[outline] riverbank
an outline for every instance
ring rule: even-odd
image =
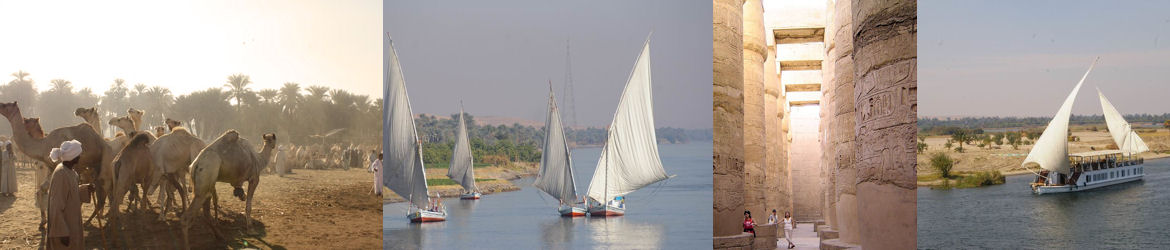
[[[482,194],[487,195],[494,193],[516,191],[521,189],[510,181],[512,180],[536,175],[538,163],[532,162],[515,162],[505,166],[492,166],[475,168],[475,175],[477,179],[493,179],[488,181],[482,181],[476,183]],[[432,193],[437,193],[443,197],[452,198],[457,197],[463,193],[462,187],[458,185],[437,185],[428,187]],[[446,168],[427,168],[427,179],[444,179],[449,180]],[[402,202],[406,200],[392,191],[385,189],[383,193],[383,204]]]
[[[942,183],[938,180],[930,180],[930,176],[937,178],[939,172],[930,166],[930,156],[939,152],[945,153],[955,161],[951,172],[962,173],[970,173],[992,171],[997,171],[1006,176],[1032,174],[1040,169],[1024,169],[1021,164],[1027,156],[1033,145],[1019,145],[1017,149],[1013,149],[1011,145],[995,145],[982,148],[976,146],[978,142],[962,146],[965,152],[959,153],[952,148],[948,149],[945,145],[950,136],[931,136],[926,138],[925,142],[928,146],[928,150],[917,155],[917,173],[919,177],[918,186],[936,186]],[[1105,130],[1093,131],[1078,127],[1073,130],[1072,135],[1078,137],[1079,141],[1069,142],[1069,152],[1086,152],[1096,150],[1104,150],[1113,146],[1113,141],[1109,133]],[[1148,160],[1170,157],[1170,143],[1170,130],[1164,129],[1157,129],[1151,132],[1138,134],[1145,141],[1152,151],[1138,154]],[[925,179],[931,181],[921,181]]]

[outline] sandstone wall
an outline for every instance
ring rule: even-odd
[[[764,63],[767,53],[763,22],[763,8],[761,0],[746,0],[743,6],[743,64],[744,82],[743,93],[744,130],[743,134],[745,170],[744,177],[744,208],[756,214],[764,214],[765,204],[765,139],[764,120],[765,116],[764,107]]]
[[[821,178],[820,153],[820,143],[818,131],[819,123],[819,105],[805,105],[791,106],[788,115],[790,119],[790,133],[792,140],[789,149],[791,176],[793,195],[793,217],[799,221],[822,220],[824,213],[824,183]]]
[[[856,124],[857,211],[860,223],[860,242],[865,249],[916,249],[916,193],[915,189],[916,83],[916,2],[888,0],[871,1],[851,0],[853,30]]]
[[[835,68],[827,77],[832,79],[829,85],[834,94],[830,100],[831,106],[831,124],[828,132],[831,140],[831,157],[835,167],[835,210],[835,225],[841,241],[853,244],[860,243],[859,221],[857,215],[856,185],[857,169],[855,165],[856,153],[856,118],[854,65],[852,54],[854,52],[851,1],[836,1],[828,8],[835,15],[830,15],[826,27],[826,42],[831,43],[827,48],[826,60]]]
[[[764,64],[765,94],[764,98],[765,122],[765,195],[765,211],[770,212],[773,208],[780,214],[791,209],[790,198],[790,192],[787,188],[788,179],[787,154],[784,141],[785,136],[782,124],[784,114],[783,107],[785,99],[781,93],[781,83],[775,67],[776,52],[773,39],[767,39],[769,45],[767,49],[768,53]],[[775,38],[772,36],[765,36],[769,38]]]
[[[740,234],[742,230],[741,226],[744,197],[743,175],[744,171],[743,138],[743,70],[742,63],[743,57],[742,28],[743,24],[741,16],[743,0],[713,0],[713,130],[714,134],[713,171],[713,236],[727,236]]]

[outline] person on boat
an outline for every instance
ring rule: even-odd
[[[383,165],[382,159],[384,154],[380,153],[377,155],[377,159],[372,162],[368,170],[370,172],[374,174],[374,188],[373,192],[375,196],[382,196],[382,177],[381,169]]]
[[[777,223],[777,216],[776,212],[778,212],[774,209],[773,208],[771,215],[769,215],[767,222],[767,224],[772,224]]]
[[[795,247],[791,239],[792,232],[795,224],[792,222],[791,213],[786,211],[784,216],[783,223],[785,233],[785,237],[788,243],[788,248],[791,249]]]
[[[750,211],[745,210],[744,214],[745,218],[743,224],[744,231],[742,232],[751,232],[754,238],[756,236],[756,232],[755,232],[754,228],[757,224],[752,219]]]
[[[14,197],[15,193],[18,191],[17,178],[15,170],[15,157],[11,142],[6,141],[2,144],[4,149],[2,154],[0,154],[0,196],[5,196]]]
[[[51,160],[60,163],[53,172],[49,181],[48,194],[48,223],[46,249],[85,249],[81,219],[81,189],[89,189],[88,185],[79,185],[79,177],[73,168],[78,164],[82,149],[81,143],[75,140],[71,140],[62,143],[60,147],[52,149],[49,156]]]

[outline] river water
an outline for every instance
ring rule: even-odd
[[[943,190],[918,189],[918,247],[928,249],[967,249],[971,248],[1006,249],[1164,249],[1170,244],[1170,159],[1146,160],[1144,180],[1073,193],[1033,195],[1028,185],[1034,175],[1008,176],[1006,184],[979,188]]]
[[[590,249],[603,248],[626,249],[709,249],[711,245],[712,173],[710,169],[712,149],[711,142],[694,142],[686,144],[659,144],[660,154],[666,173],[678,176],[647,187],[627,195],[626,216],[603,218],[584,217],[563,218],[556,212],[557,202],[531,186],[532,178],[526,178],[513,181],[522,190],[485,195],[479,201],[443,200],[449,214],[446,222],[416,224],[406,219],[407,203],[383,204],[384,249]],[[585,193],[598,159],[601,148],[573,149],[574,174],[579,195]]]

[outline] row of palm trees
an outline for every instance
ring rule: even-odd
[[[77,107],[97,107],[104,121],[117,116],[123,116],[128,108],[147,110],[143,119],[147,126],[161,126],[164,119],[168,118],[182,121],[206,139],[211,138],[228,129],[235,129],[246,135],[257,135],[271,132],[282,136],[281,141],[298,144],[329,143],[372,145],[377,144],[381,135],[381,100],[339,89],[318,85],[306,86],[293,82],[288,82],[278,89],[253,89],[251,76],[243,74],[229,75],[223,84],[182,95],[175,95],[166,86],[141,84],[130,86],[122,79],[114,79],[109,89],[99,95],[88,88],[74,89],[72,82],[64,79],[53,79],[48,90],[38,92],[29,72],[18,71],[10,75],[14,78],[0,87],[0,102],[18,101],[26,117],[40,117],[42,126],[47,130],[80,123],[81,119],[73,115]],[[11,134],[9,126],[0,126],[0,134]],[[113,136],[114,129],[106,129],[105,136]],[[336,133],[325,136],[330,130]]]

